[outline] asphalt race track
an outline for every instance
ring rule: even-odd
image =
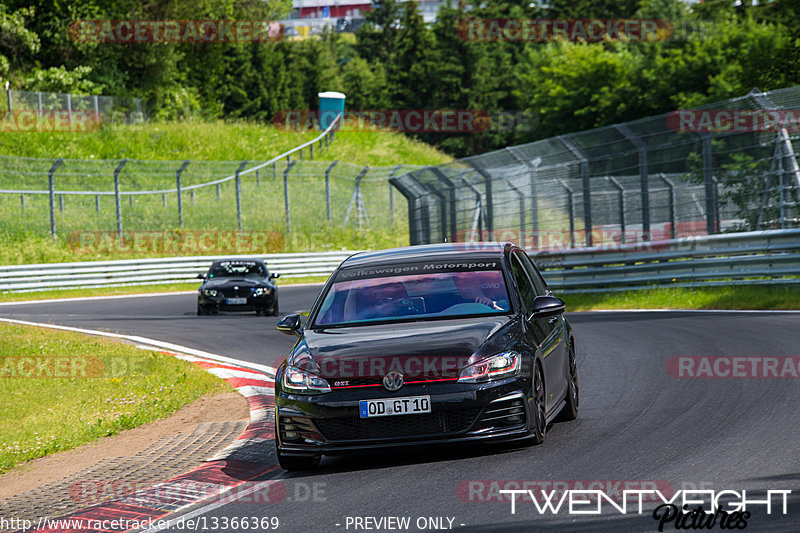
[[[278,517],[278,531],[304,532],[456,529],[464,531],[659,531],[650,503],[640,515],[632,505],[625,516],[607,504],[600,515],[570,515],[564,508],[557,514],[540,514],[528,498],[518,499],[514,515],[508,499],[500,500],[497,488],[520,488],[509,481],[538,481],[536,489],[550,487],[541,483],[562,482],[571,489],[598,488],[610,494],[627,480],[629,489],[670,487],[674,489],[745,490],[762,500],[767,490],[791,490],[786,516],[777,500],[769,516],[762,505],[754,506],[745,531],[800,531],[800,378],[674,378],[667,372],[669,358],[681,356],[775,357],[800,356],[800,313],[612,312],[570,314],[576,336],[581,398],[579,420],[550,425],[545,444],[534,447],[497,446],[343,458],[325,458],[319,470],[308,474],[277,474],[286,490],[279,502],[235,502],[195,513],[206,518],[206,531],[219,530],[221,518]],[[278,318],[243,315],[195,316],[195,295],[162,296],[0,306],[0,316],[139,335],[275,367],[294,342],[274,329]],[[309,308],[320,286],[281,287],[280,304],[282,314]],[[409,517],[409,528],[391,529],[387,517]],[[673,523],[666,523],[663,531],[677,531]]]

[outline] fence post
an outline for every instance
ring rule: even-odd
[[[59,210],[62,214],[64,210],[64,196],[65,195],[61,194],[59,196],[58,194],[59,204]]]
[[[712,150],[711,135],[704,135],[702,140],[703,152],[703,170],[705,186],[706,216],[706,220],[707,234],[711,235],[715,233],[714,214],[714,195],[713,172]]]
[[[290,203],[289,192],[288,177],[289,173],[296,162],[294,161],[287,165],[283,175],[284,183],[285,217],[286,215],[286,228],[287,236],[291,231],[291,220]]]
[[[97,213],[101,212],[100,211],[99,199],[99,195],[95,195],[95,208]]]
[[[132,207],[133,207],[133,195],[128,195],[129,199],[129,206]]]
[[[71,95],[72,94],[68,93],[66,94],[68,117],[70,125],[72,124],[72,108]]]
[[[184,228],[183,212],[182,195],[181,178],[181,174],[190,163],[190,160],[186,160],[181,166],[176,173],[176,182],[177,200],[178,212],[179,224],[180,230]]]
[[[473,224],[471,232],[471,235],[475,235],[477,230],[478,241],[483,241],[483,209],[481,195],[480,191],[462,176],[467,173],[465,171],[460,179],[473,193],[475,195],[476,205],[476,213],[473,219]]]
[[[220,201],[221,197],[220,184],[216,184],[216,198],[218,202]]]
[[[389,186],[389,193],[390,215],[390,222],[393,227],[394,225],[394,201],[393,192],[394,188],[390,181]],[[398,164],[392,171],[389,176],[387,180],[392,180],[399,169],[404,165]]]
[[[236,198],[237,218],[238,230],[242,232],[243,226],[242,222],[241,199],[241,191],[240,174],[241,170],[245,167],[248,162],[247,159],[240,164],[235,173],[235,186]]]
[[[573,190],[567,183],[560,179],[556,180],[563,186],[567,193],[568,205],[569,216],[570,240],[570,248],[575,248],[575,237],[574,214],[574,203]]]
[[[166,208],[166,194],[162,194],[162,207]]]
[[[347,210],[342,228],[344,229],[348,222],[352,207],[355,205],[358,219],[358,229],[362,230],[362,220],[367,217],[366,210],[361,191],[361,181],[370,168],[366,165],[364,168],[355,179],[355,185],[354,192]],[[367,224],[369,224],[368,219],[367,220]]]
[[[260,177],[259,170],[258,168],[255,172],[256,178],[256,183],[257,187],[260,187]]]
[[[21,209],[24,213],[25,207],[25,199],[24,194],[20,194],[21,205]]]
[[[471,160],[466,162],[480,174],[484,181],[485,185],[486,207],[486,226],[489,240],[494,241],[494,222],[492,184],[492,178],[489,173],[477,165],[474,161]]]
[[[41,91],[37,91],[38,107],[38,112],[39,116],[41,116],[43,111],[42,96]]]
[[[50,169],[48,173],[49,189],[49,204],[50,226],[51,235],[52,235],[55,242],[56,238],[55,209],[55,200],[54,172],[63,162],[63,158],[56,161]],[[9,106],[10,104],[10,98],[9,100]]]
[[[115,170],[114,173],[115,200],[116,214],[116,221],[117,229],[120,245],[122,245],[122,227],[121,208],[120,195],[119,174],[126,163],[128,159],[123,159]]]
[[[523,191],[509,180],[505,178],[505,181],[510,188],[518,195],[519,206],[520,230],[520,241],[519,245],[524,248],[525,246],[524,229],[525,231],[525,207],[524,200],[525,196]]]
[[[670,226],[671,230],[670,234],[672,239],[676,239],[676,230],[675,226],[676,220],[676,208],[675,187],[672,181],[667,178],[663,173],[659,173],[658,175],[662,181],[666,183],[669,189],[669,198],[668,205],[670,216]]]
[[[518,156],[515,152],[513,147],[507,147],[506,150],[519,162],[524,164],[531,172],[530,188],[531,196],[532,245],[534,249],[538,249],[539,237],[538,233],[539,229],[538,197],[537,190],[538,168],[542,161],[541,157],[537,157],[530,161]]]
[[[10,87],[10,82],[6,81],[5,85],[7,100],[7,109],[10,114],[13,110],[12,109],[12,99]]]
[[[562,135],[558,137],[580,162],[580,171],[582,180],[583,188],[584,218],[585,238],[586,247],[590,247],[593,245],[592,238],[592,230],[593,226],[592,219],[591,188],[589,172],[589,160],[584,151],[577,146],[569,137]],[[574,223],[574,217],[571,217],[571,223]]]
[[[195,189],[191,189],[190,192],[190,197],[191,205],[194,205],[195,201]]]
[[[449,195],[449,206],[448,204],[450,230],[449,235],[450,242],[455,242],[457,229],[457,218],[456,207],[457,201],[455,188],[453,182],[439,169],[435,167],[429,167],[432,172],[436,175],[438,180],[448,189]],[[442,223],[446,226],[445,221]]]
[[[93,99],[95,114],[95,119],[99,124],[99,107],[98,96],[94,94]]]
[[[645,240],[650,240],[650,210],[649,191],[648,156],[646,143],[627,126],[623,124],[614,127],[625,136],[627,140],[637,148],[638,152],[638,160],[640,175],[640,185],[642,209],[642,224],[643,236]]]
[[[313,143],[309,145],[309,150],[310,154],[309,155],[309,159],[310,161],[313,160]]]
[[[626,226],[625,213],[625,206],[624,187],[613,177],[608,176],[607,178],[617,190],[618,194],[618,202],[619,216],[621,231],[620,243],[625,244],[625,230]],[[649,224],[647,230],[644,230],[646,240],[649,240]]]
[[[338,162],[338,160],[336,160],[326,169],[325,176],[326,207],[327,217],[328,226],[331,226],[332,222],[331,208],[330,185],[330,173],[334,167]]]

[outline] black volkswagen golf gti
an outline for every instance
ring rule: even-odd
[[[579,399],[573,332],[564,315],[565,303],[552,295],[532,261],[522,249],[508,242],[428,245],[356,254],[343,262],[326,283],[311,310],[305,325],[299,315],[288,315],[279,322],[278,329],[298,336],[298,341],[277,371],[275,388],[277,456],[284,470],[314,468],[323,454],[336,454],[395,447],[504,440],[523,440],[541,444],[549,421],[576,419]]]

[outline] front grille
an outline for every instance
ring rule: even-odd
[[[339,388],[373,386],[382,386],[383,376],[375,377],[339,378],[328,378],[328,380],[334,384],[333,388]],[[405,376],[404,384],[418,383],[436,382],[440,380],[456,381],[458,377],[436,376]],[[336,385],[336,383],[343,383],[344,381],[348,385]]]
[[[373,418],[332,418],[315,420],[315,423],[325,438],[332,441],[349,440],[394,438],[428,435],[439,435],[463,432],[470,428],[480,412],[479,408],[421,414],[393,416]]]
[[[241,287],[237,290],[231,287],[229,288],[225,288],[221,290],[221,294],[225,297],[229,298],[234,297],[246,297],[251,295],[251,291],[249,287]]]
[[[490,404],[481,418],[479,425],[479,429],[506,429],[523,425],[525,421],[525,409],[521,398],[506,400]]]

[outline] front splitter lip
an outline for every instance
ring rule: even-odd
[[[354,443],[307,445],[278,444],[281,454],[289,456],[344,455],[356,453],[383,453],[388,451],[422,447],[428,448],[473,445],[490,442],[509,442],[527,440],[532,436],[524,426],[514,429],[483,434],[465,434],[460,436],[398,441],[378,443],[371,441],[361,441]]]

